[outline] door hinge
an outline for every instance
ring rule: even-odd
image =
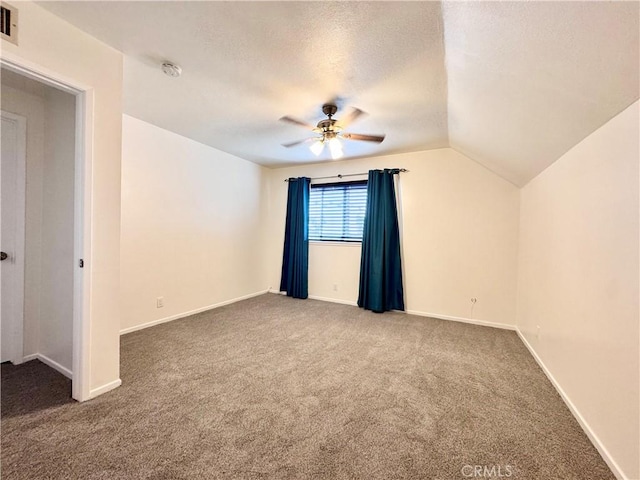
[[[85,260],[81,259],[79,261],[79,268],[83,268],[84,266],[84,261]]]

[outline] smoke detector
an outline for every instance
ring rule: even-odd
[[[162,64],[162,71],[167,75],[171,77],[177,78],[181,75],[182,71],[181,67],[177,65],[170,62],[166,62]]]

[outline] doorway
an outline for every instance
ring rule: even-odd
[[[0,362],[10,361],[15,364],[22,363],[23,359],[24,273],[24,247],[25,193],[26,180],[25,176],[26,158],[26,117],[2,111],[1,138],[0,197],[0,244],[3,250],[0,254],[0,335],[1,339],[0,352]]]
[[[2,304],[0,328],[2,361],[9,361],[15,364],[38,359],[72,380],[74,398],[84,401],[87,387],[81,385],[84,367],[80,332],[85,318],[83,304],[83,270],[79,261],[83,256],[84,155],[82,151],[83,117],[82,92],[60,87],[58,83],[3,63],[1,71],[2,146],[0,247],[7,257],[0,263],[1,281],[0,297]]]

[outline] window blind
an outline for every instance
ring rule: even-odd
[[[350,182],[311,185],[309,207],[309,239],[319,241],[333,241],[358,242],[362,240],[363,229],[367,197],[367,181],[358,181]]]

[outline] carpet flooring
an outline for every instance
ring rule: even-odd
[[[36,360],[17,366],[2,364],[1,442],[2,479],[24,479],[434,479],[498,478],[606,480],[615,478],[515,333],[510,331],[395,313],[376,314],[354,307],[268,294],[120,337],[122,387],[82,404],[70,400],[70,381]]]

